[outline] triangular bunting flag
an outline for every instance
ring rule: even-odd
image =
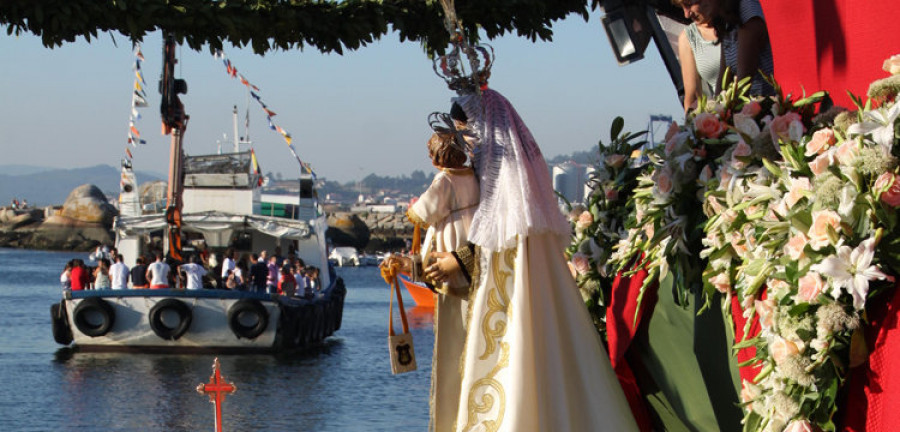
[[[136,90],[133,94],[133,106],[136,107],[146,107],[149,105],[148,104],[145,98],[137,91]]]

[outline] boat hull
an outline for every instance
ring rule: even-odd
[[[80,349],[95,350],[173,351],[177,352],[232,351],[269,351],[302,348],[320,343],[340,328],[344,299],[346,292],[342,279],[338,278],[329,289],[309,300],[249,292],[218,290],[111,290],[68,292],[61,303],[64,313],[57,307],[53,308],[54,334],[58,342],[65,344],[69,341]]]
[[[411,296],[418,307],[433,308],[435,307],[435,298],[436,294],[427,287],[412,281],[409,275],[402,273],[400,279],[406,289]]]

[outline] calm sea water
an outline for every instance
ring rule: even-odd
[[[213,430],[213,405],[194,388],[209,379],[214,355],[161,355],[106,353],[80,353],[61,348],[52,338],[49,310],[51,304],[60,300],[58,276],[66,261],[77,256],[86,259],[85,254],[0,249],[0,373],[0,431],[192,431]],[[413,300],[407,299],[419,371],[393,376],[390,372],[387,344],[388,289],[376,268],[338,268],[348,290],[341,329],[320,348],[301,355],[219,355],[223,375],[239,389],[224,404],[224,427],[230,431],[419,431],[427,429],[433,318],[430,309],[409,308]]]

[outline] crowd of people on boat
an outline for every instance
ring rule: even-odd
[[[81,259],[72,259],[66,265],[59,279],[63,289],[75,291],[85,290],[164,289],[184,289],[188,290],[217,289],[248,291],[312,299],[322,290],[319,268],[308,265],[291,250],[286,256],[282,256],[280,247],[276,247],[272,256],[265,250],[255,253],[238,255],[234,248],[228,248],[219,260],[216,254],[210,254],[206,249],[187,255],[183,262],[177,263],[166,260],[164,255],[159,252],[149,256],[139,256],[133,267],[129,268],[123,261],[122,255],[114,248],[103,245],[98,247],[88,258],[97,265],[89,266]]]

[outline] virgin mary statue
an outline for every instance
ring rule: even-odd
[[[564,257],[570,229],[557,204],[546,163],[532,135],[509,101],[496,91],[485,89],[479,94],[465,95],[455,99],[468,118],[467,127],[476,137],[474,153],[475,168],[480,182],[481,198],[469,231],[471,257],[459,256],[471,280],[465,348],[461,358],[462,383],[455,431],[631,431],[637,427],[604,348],[585,307]]]

